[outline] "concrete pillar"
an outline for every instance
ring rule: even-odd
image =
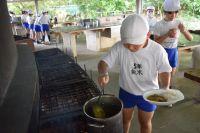
[[[10,18],[8,13],[7,2],[6,0],[1,0],[0,9],[0,21],[1,19],[0,27],[0,106],[2,104],[7,92],[9,86],[14,74],[17,63],[17,52],[12,33],[12,31],[10,23]]]
[[[36,15],[40,14],[39,13],[38,6],[38,0],[35,0],[35,7]]]
[[[137,14],[141,14],[143,9],[141,8],[143,7],[142,4],[142,0],[136,0],[136,12]]]

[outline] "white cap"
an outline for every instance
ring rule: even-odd
[[[29,9],[28,14],[33,14],[31,10],[30,11]]]
[[[149,6],[148,5],[147,10],[155,10],[155,7],[153,6]]]
[[[141,45],[145,42],[147,37],[147,33],[149,32],[149,26],[147,20],[143,17],[137,14],[133,14],[135,15],[129,15],[122,23],[120,31],[121,37],[122,44],[123,43],[127,43],[137,45]]]
[[[180,0],[165,0],[164,3],[164,11],[178,11],[180,8]]]
[[[23,10],[27,13],[29,13],[29,10]]]
[[[46,10],[43,10],[42,13],[46,13]]]

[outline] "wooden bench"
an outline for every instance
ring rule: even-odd
[[[191,70],[184,72],[184,77],[185,77],[192,80],[200,83],[200,69],[193,69],[195,70]]]
[[[186,46],[180,46],[178,47],[178,51],[188,51],[192,50],[192,49],[200,46],[200,44],[195,45],[194,43],[194,45]]]

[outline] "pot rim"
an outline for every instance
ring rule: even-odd
[[[121,108],[119,112],[115,115],[108,118],[99,118],[93,117],[89,115],[86,113],[86,109],[85,108],[87,104],[93,100],[98,98],[99,96],[94,97],[85,102],[85,104],[83,106],[83,111],[86,116],[92,119],[94,119],[100,121],[104,121],[112,119],[115,117],[120,114],[121,111],[122,113],[123,105],[122,101],[118,98],[114,96],[108,95],[104,94],[106,95],[102,95],[101,97],[111,97],[116,99],[119,100],[120,104],[121,104]]]

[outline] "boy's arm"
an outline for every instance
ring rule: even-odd
[[[180,31],[184,36],[187,40],[192,41],[193,37],[190,33],[181,22],[178,27],[180,30]]]
[[[154,35],[154,38],[156,42],[160,44],[167,38],[168,38],[169,34],[168,33],[161,36]]]
[[[108,84],[109,80],[108,70],[108,66],[106,62],[102,60],[101,60],[98,65],[98,70],[99,74],[98,81],[100,86],[106,86],[104,85]]]
[[[161,88],[168,89],[170,85],[171,73],[169,72],[164,72],[159,74],[159,78],[161,83]]]

